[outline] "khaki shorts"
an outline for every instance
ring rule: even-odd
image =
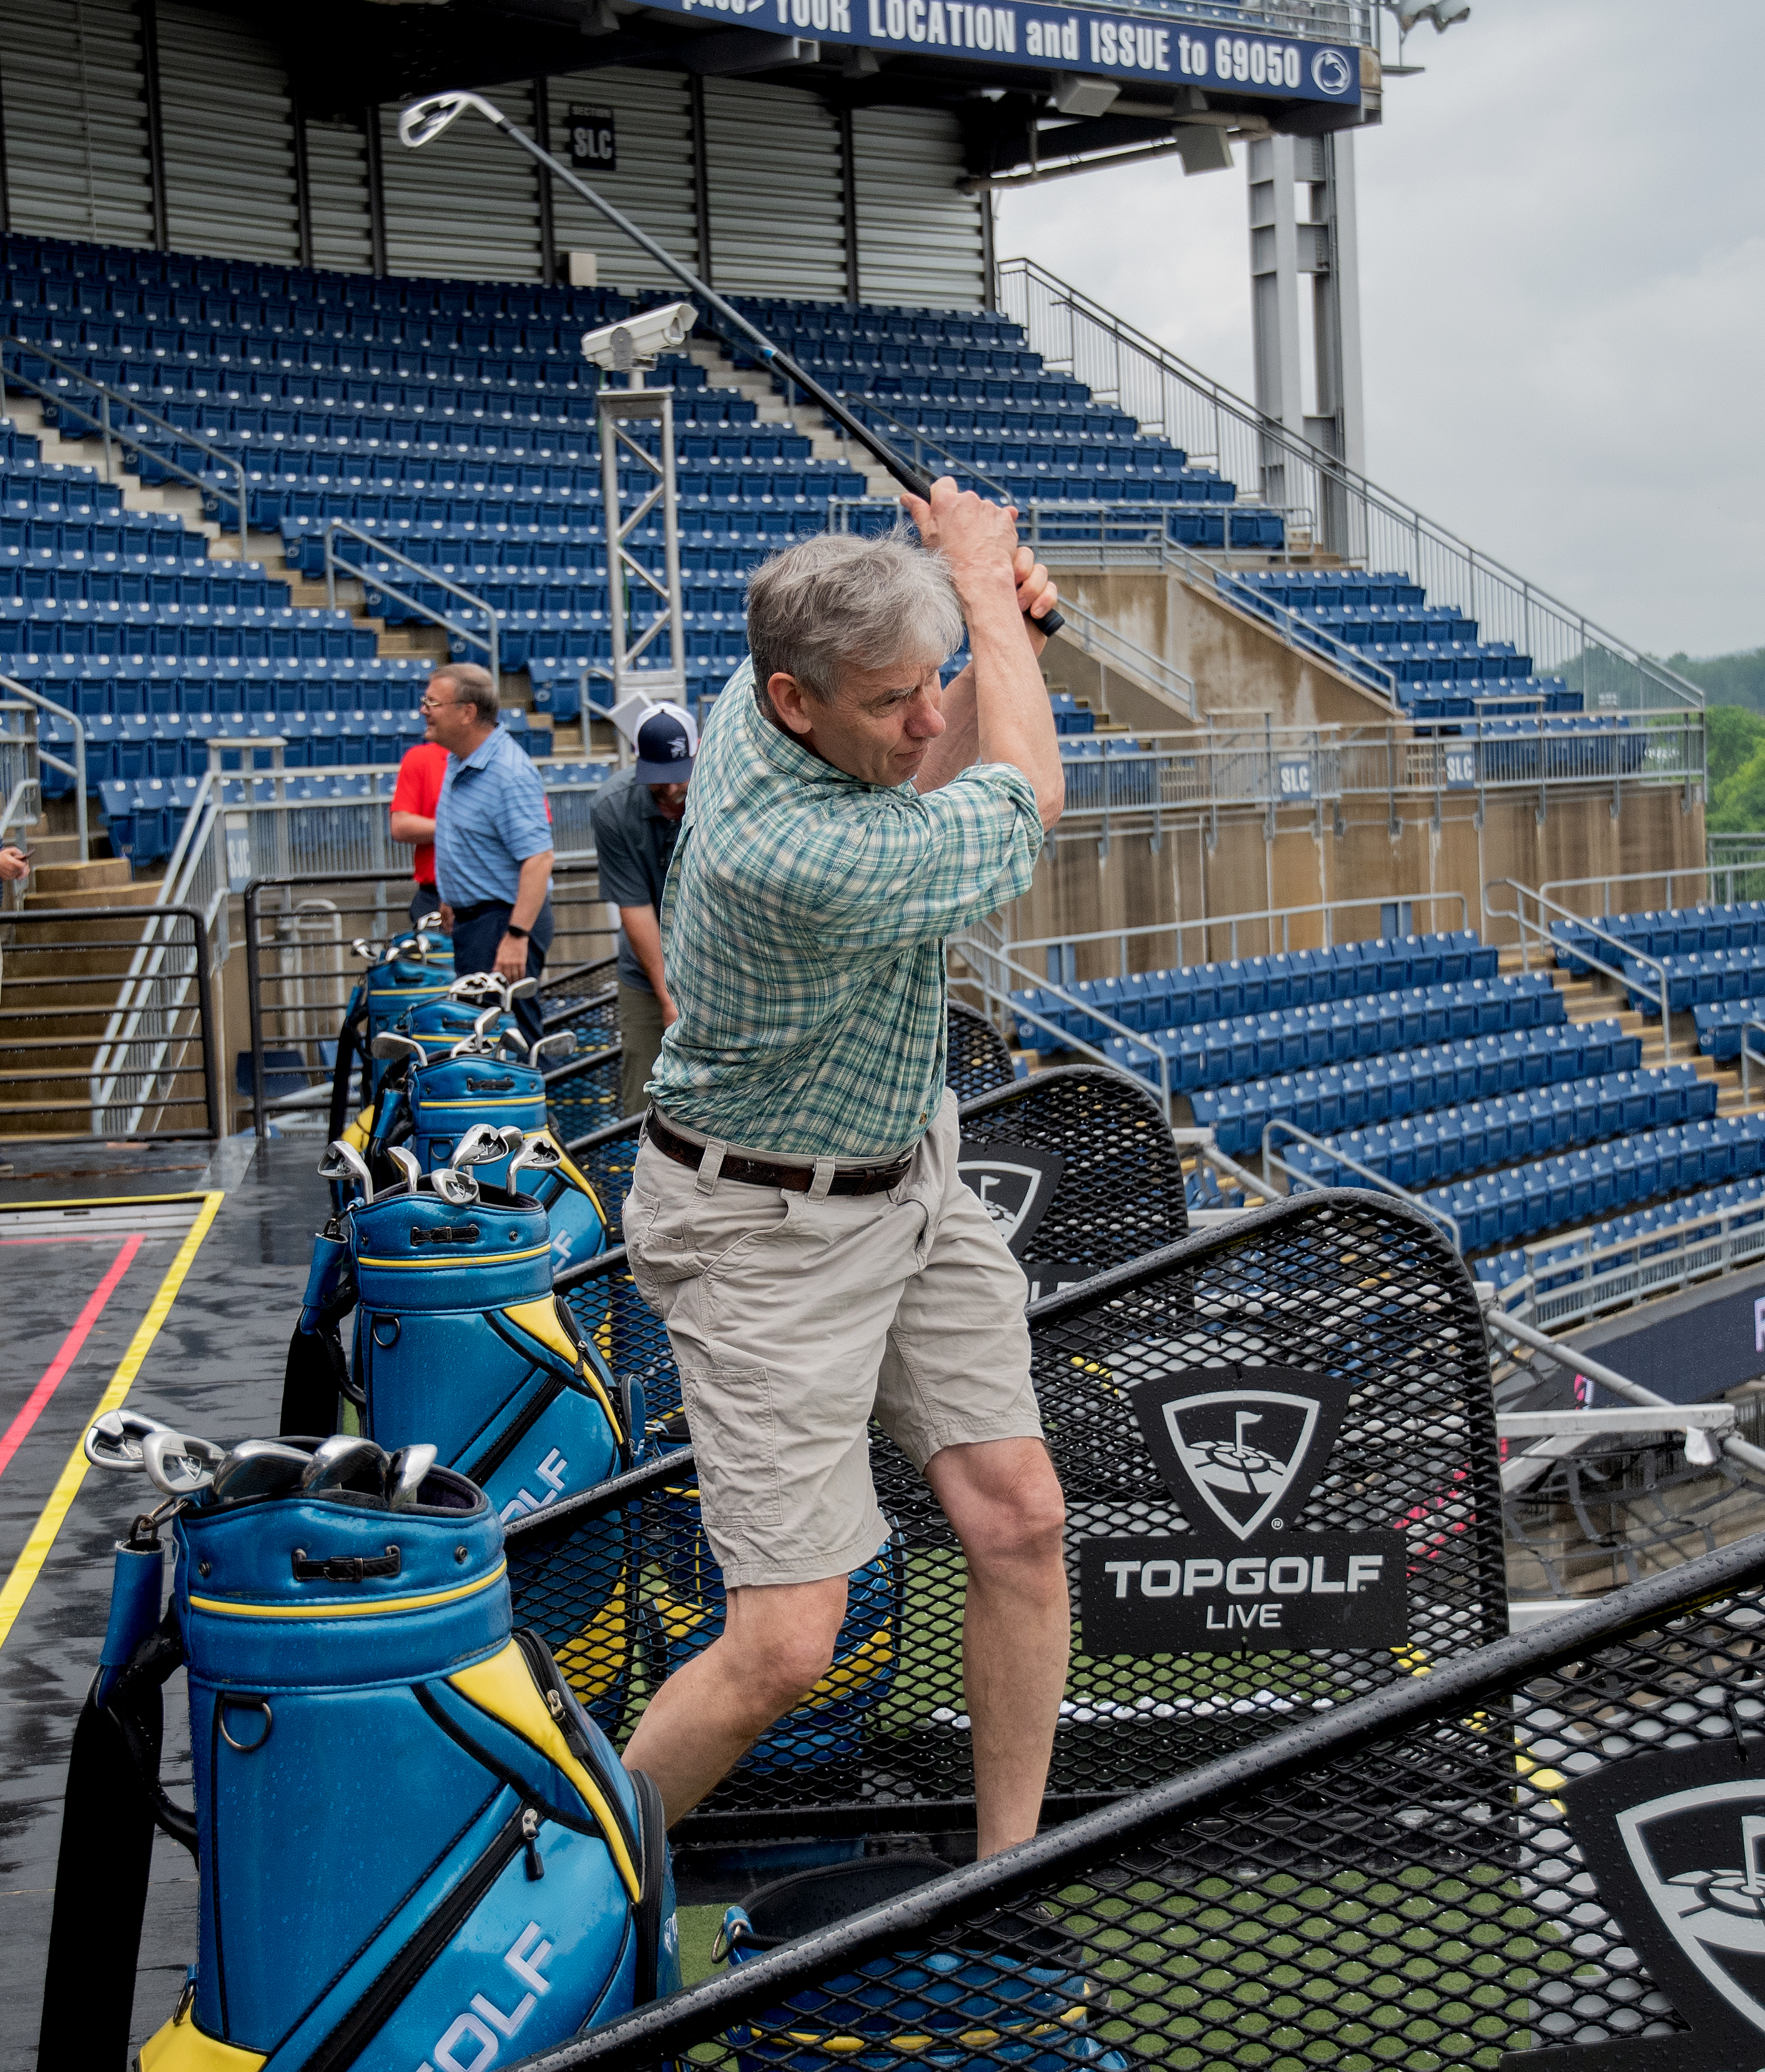
[[[957,1104],[949,1094],[901,1182],[889,1194],[810,1196],[698,1174],[642,1142],[623,1215],[626,1245],[638,1289],[667,1322],[692,1430],[706,1535],[729,1587],[802,1583],[848,1574],[874,1557],[889,1534],[871,1478],[867,1424],[872,1415],[918,1469],[949,1445],[1042,1436],[1028,1370],[1025,1278],[972,1191],[958,1178]]]

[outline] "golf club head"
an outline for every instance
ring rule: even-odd
[[[540,1038],[529,1046],[528,1064],[536,1067],[542,1058],[556,1055],[563,1058],[574,1056],[580,1046],[574,1030],[564,1030]]]
[[[387,1154],[397,1166],[405,1180],[407,1193],[414,1194],[419,1192],[419,1183],[422,1170],[419,1160],[406,1146],[388,1146]]]
[[[470,1169],[462,1171],[444,1167],[436,1169],[430,1176],[434,1192],[451,1206],[459,1207],[475,1206],[479,1199],[478,1184]]]
[[[507,1151],[511,1157],[520,1151],[526,1141],[526,1135],[518,1125],[508,1124],[502,1127],[499,1133]]]
[[[542,1134],[536,1133],[525,1141],[521,1149],[511,1157],[508,1169],[509,1183],[512,1186],[514,1175],[523,1170],[555,1171],[564,1163],[563,1154],[556,1144]]]
[[[352,1482],[371,1483],[370,1494],[384,1494],[388,1460],[383,1449],[369,1438],[340,1433],[326,1438],[306,1462],[299,1479],[303,1494],[346,1486]]]
[[[448,987],[449,997],[464,1004],[495,1000],[500,1005],[503,996],[503,984],[495,972],[472,972],[456,978]]]
[[[483,1009],[474,1019],[473,1034],[475,1038],[482,1040],[491,1035],[505,1010],[500,1004],[494,1003]]]
[[[242,1441],[229,1451],[215,1472],[211,1488],[215,1503],[238,1503],[248,1498],[286,1493],[298,1485],[312,1457],[304,1450],[274,1439],[257,1439]]]
[[[480,1123],[470,1128],[458,1141],[449,1161],[449,1169],[457,1171],[462,1168],[499,1161],[508,1154],[501,1129]]]
[[[420,916],[417,924],[420,936],[430,930],[440,931],[442,917],[438,909]]]
[[[375,1190],[369,1168],[354,1149],[341,1140],[334,1140],[327,1147],[317,1168],[319,1176],[330,1181],[350,1180],[355,1185],[363,1200],[371,1200]]]
[[[427,1054],[422,1044],[412,1038],[392,1031],[384,1031],[374,1038],[371,1045],[371,1054],[376,1059],[388,1060],[404,1057],[414,1058],[419,1063],[426,1062]]]
[[[388,1464],[388,1498],[390,1508],[397,1510],[413,1508],[419,1502],[421,1486],[436,1462],[438,1449],[433,1445],[418,1442],[394,1452]]]
[[[82,1444],[85,1459],[93,1466],[113,1471],[138,1471],[144,1467],[143,1447],[145,1440],[154,1433],[172,1429],[158,1420],[138,1412],[120,1408],[105,1413],[96,1420],[85,1433]]]
[[[533,997],[539,991],[539,980],[527,975],[507,985],[505,997],[509,1004]]]
[[[225,1449],[214,1442],[163,1428],[148,1434],[142,1443],[143,1464],[150,1481],[167,1497],[187,1497],[208,1486],[226,1457]]]
[[[352,952],[367,962],[376,963],[380,960],[384,948],[368,939],[360,937],[353,939],[351,946]]]
[[[475,109],[498,127],[503,127],[504,119],[499,112],[475,93],[453,91],[424,96],[402,109],[399,120],[399,133],[401,142],[415,150],[439,137],[468,109]]]

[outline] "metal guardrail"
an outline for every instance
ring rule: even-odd
[[[1697,687],[1494,559],[1205,375],[1034,261],[1016,257],[999,266],[999,306],[1024,328],[1028,343],[1052,369],[1066,372],[1195,458],[1209,460],[1229,479],[1260,486],[1271,503],[1305,502],[1319,513],[1322,544],[1344,563],[1370,569],[1402,569],[1439,604],[1449,605],[1478,622],[1482,639],[1510,641],[1545,673],[1561,674],[1586,695],[1591,708],[1701,711],[1705,698]]]
[[[33,730],[31,757],[39,764],[45,763],[74,779],[76,824],[79,860],[84,863],[89,856],[87,783],[86,731],[83,721],[71,710],[7,676],[0,673],[0,690],[11,701],[26,705],[35,713],[47,712],[72,726],[74,737],[74,759],[71,764],[44,747]]]
[[[1439,1226],[1447,1235],[1455,1251],[1462,1255],[1464,1250],[1461,1227],[1455,1218],[1318,1137],[1285,1120],[1277,1118],[1265,1125],[1262,1138],[1262,1156],[1266,1171],[1278,1171],[1287,1177],[1288,1195],[1298,1191],[1327,1191],[1337,1182],[1320,1181],[1303,1168],[1281,1157],[1274,1147],[1278,1141],[1293,1141],[1321,1152],[1335,1165],[1359,1174],[1372,1189],[1402,1201]]]
[[[13,911],[0,919],[0,954],[4,960],[0,1018],[7,1063],[0,1073],[0,1140],[218,1138],[223,1128],[211,960],[203,916],[189,906],[96,906]]]
[[[1544,881],[1539,889],[1542,894],[1553,898],[1570,892],[1599,890],[1600,913],[1597,915],[1575,911],[1570,916],[1578,923],[1613,914],[1613,891],[1625,886],[1661,887],[1660,897],[1627,900],[1618,911],[1642,911],[1657,907],[1669,909],[1701,901],[1675,896],[1674,887],[1687,881],[1702,882],[1706,890],[1701,898],[1714,902],[1717,871],[1731,867],[1706,864],[1669,866],[1649,871],[1609,874],[1559,881]],[[1758,839],[1762,853],[1760,862],[1765,865],[1765,837]],[[1706,837],[1706,850],[1723,837]]]
[[[335,514],[324,520],[322,537],[325,581],[329,606],[337,607],[336,579],[338,571],[386,594],[464,640],[486,651],[487,665],[494,683],[500,684],[499,613],[489,602],[428,565],[417,562],[376,535]],[[486,628],[482,634],[385,579],[350,561],[337,551],[335,540],[340,533],[363,544],[379,555],[414,573],[421,581],[435,586],[482,614]]]
[[[1693,1216],[1638,1235],[1593,1244],[1572,1257],[1551,1256],[1590,1233],[1559,1232],[1520,1248],[1528,1261],[1524,1276],[1504,1286],[1496,1298],[1499,1314],[1556,1333],[1712,1278],[1721,1277],[1765,1260],[1765,1204],[1755,1202]]]
[[[1765,898],[1765,833],[1735,833],[1717,832],[1706,833],[1706,871],[1711,902],[1733,904],[1738,900]]]
[[[1578,939],[1573,952],[1578,960],[1601,972],[1621,987],[1653,1001],[1660,1018],[1664,1063],[1672,1063],[1673,1039],[1667,977],[1663,963],[1517,881],[1504,878],[1489,882],[1484,887],[1484,910],[1489,918],[1515,921],[1519,931],[1523,969],[1530,972],[1529,952],[1533,941],[1554,957],[1558,945],[1545,915],[1573,923],[1612,948],[1621,960],[1615,966],[1600,958]],[[1489,893],[1504,887],[1516,894],[1515,904],[1512,909],[1491,906]],[[1654,985],[1625,972],[1623,962],[1636,963],[1654,975]],[[1527,914],[1528,901],[1538,908],[1537,918]]]
[[[7,382],[25,388],[55,407],[59,430],[67,413],[104,440],[104,479],[108,484],[114,479],[110,446],[113,440],[207,494],[217,494],[214,485],[162,451],[156,442],[142,438],[126,428],[126,419],[142,419],[181,444],[207,454],[219,469],[230,470],[237,476],[236,502],[241,564],[248,560],[248,477],[244,461],[194,432],[177,426],[134,397],[101,381],[44,345],[14,336],[0,341],[0,416],[6,415]],[[64,384],[78,382],[97,399],[95,415],[53,383],[43,383],[16,367],[6,367],[5,355],[10,351],[54,367]],[[113,405],[121,405],[125,417],[125,426],[117,425]]]

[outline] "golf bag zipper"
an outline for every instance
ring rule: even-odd
[[[548,1376],[527,1406],[482,1453],[472,1460],[459,1463],[459,1470],[482,1487],[489,1481],[547,1409],[564,1393],[568,1384],[555,1376]]]
[[[632,1864],[638,1865],[641,1881],[642,1836],[632,1831],[622,1803],[619,1786],[624,1776],[610,1778],[597,1760],[595,1746],[579,1727],[571,1694],[555,1661],[540,1636],[531,1628],[517,1628],[514,1636],[550,1713],[572,1752],[600,1786],[611,1816],[618,1822]]]
[[[536,1843],[541,1819],[536,1807],[524,1803],[507,1823],[441,1906],[426,1919],[345,2016],[306,2061],[300,2072],[346,2072],[396,2011],[415,1982],[439,1956],[515,1856],[527,1852],[528,1878],[544,1874]]]

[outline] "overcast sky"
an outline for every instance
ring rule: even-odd
[[[1426,72],[1387,82],[1383,125],[1357,134],[1369,476],[1619,635],[1657,653],[1712,654],[1765,645],[1765,147],[1757,117],[1758,82],[1765,58],[1765,0],[1706,0],[1663,10],[1656,0],[1475,0],[1472,18],[1442,36],[1419,27],[1406,52]],[[1237,169],[1185,179],[1176,159],[1041,184],[1000,195],[999,252],[1033,257],[1246,396],[1252,390],[1243,150]]]

